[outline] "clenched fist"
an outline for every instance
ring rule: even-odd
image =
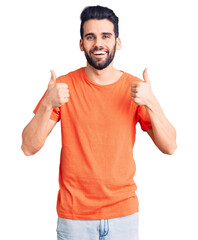
[[[52,69],[51,72],[51,78],[48,84],[48,88],[46,93],[45,100],[48,106],[53,109],[54,108],[62,106],[65,103],[69,101],[69,92],[68,85],[64,83],[56,83],[56,76],[54,71]]]
[[[151,83],[148,77],[147,69],[145,69],[143,73],[144,82],[132,82],[131,85],[131,100],[137,104],[140,105],[148,106],[151,101],[152,100],[154,96],[152,92],[151,85]]]

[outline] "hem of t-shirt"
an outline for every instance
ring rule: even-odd
[[[58,122],[59,122],[60,118],[55,116],[53,116],[53,113],[50,117],[50,119],[55,121]]]
[[[62,214],[58,213],[58,217],[63,218],[75,220],[93,220],[108,219],[117,218],[126,216],[139,212],[139,209],[134,209],[136,210],[127,211],[129,212],[125,212],[119,213],[121,212],[115,213],[115,212],[112,214],[111,215],[102,213],[103,214],[96,214],[87,216],[85,215],[69,214]]]
[[[152,125],[149,126],[145,127],[142,128],[143,131],[146,131],[152,129]]]

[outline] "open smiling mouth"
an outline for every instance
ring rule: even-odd
[[[101,58],[107,55],[107,52],[105,51],[98,50],[96,51],[91,51],[91,55],[97,57],[97,58]]]

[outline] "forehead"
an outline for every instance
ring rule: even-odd
[[[113,34],[114,34],[114,24],[110,21],[106,19],[99,20],[95,19],[91,19],[91,20],[86,21],[83,26],[84,31],[84,35],[88,33],[100,34],[104,32],[109,32]]]

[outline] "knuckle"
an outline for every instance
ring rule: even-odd
[[[60,87],[59,84],[56,84],[55,87],[56,91],[59,91]]]
[[[68,85],[66,83],[62,83],[62,88],[67,89],[68,89]]]

